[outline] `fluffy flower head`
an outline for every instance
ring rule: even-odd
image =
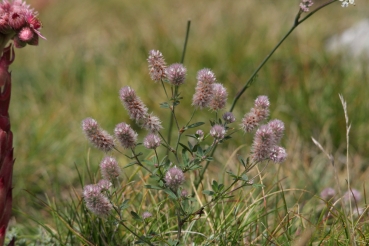
[[[167,68],[167,76],[170,83],[176,86],[178,86],[184,83],[186,75],[187,70],[186,69],[182,64],[176,63],[171,65]]]
[[[184,174],[182,170],[176,167],[173,167],[168,170],[165,176],[166,185],[170,188],[174,190],[177,190],[180,185],[184,183],[185,179]]]

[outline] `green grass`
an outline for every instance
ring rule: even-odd
[[[25,235],[35,233],[34,224],[24,213],[35,217],[43,223],[54,224],[50,215],[26,190],[43,200],[47,197],[56,203],[70,198],[73,189],[80,193],[81,187],[75,165],[81,171],[86,183],[93,182],[86,176],[85,163],[89,162],[92,173],[96,173],[103,154],[95,150],[88,151],[90,147],[81,130],[81,121],[87,117],[96,118],[103,128],[111,132],[117,123],[124,121],[133,125],[121,104],[118,95],[119,89],[126,85],[132,86],[147,105],[167,125],[166,113],[158,104],[166,99],[160,85],[151,81],[148,74],[146,58],[150,49],[162,50],[168,64],[180,61],[187,20],[191,19],[191,29],[185,62],[188,72],[183,105],[190,105],[196,82],[196,72],[203,67],[211,68],[227,89],[231,100],[263,59],[291,26],[298,7],[296,3],[266,0],[256,1],[214,1],[210,2],[188,1],[134,1],[124,0],[94,1],[51,1],[43,6],[41,1],[32,0],[31,5],[39,3],[40,17],[44,24],[42,32],[49,40],[40,42],[39,46],[16,50],[16,60],[12,66],[13,94],[10,108],[16,160],[14,168],[14,193],[15,220],[11,225],[24,225]],[[231,214],[237,205],[218,204],[213,210],[223,211],[224,220],[208,216],[214,231],[222,231],[236,240],[239,236],[234,231],[237,226],[249,232],[251,243],[254,232],[272,228],[271,236],[260,240],[266,244],[271,237],[277,245],[291,242],[308,220],[313,228],[321,213],[315,209],[320,191],[326,187],[335,185],[333,170],[328,161],[311,140],[311,136],[319,140],[335,158],[340,177],[340,186],[345,187],[345,120],[338,94],[342,94],[348,103],[348,111],[352,124],[350,143],[350,169],[354,187],[363,192],[366,184],[369,141],[367,87],[368,75],[365,71],[369,63],[345,61],[340,55],[327,54],[324,50],[324,42],[332,35],[338,33],[366,16],[369,6],[362,1],[357,6],[344,9],[337,3],[322,10],[297,28],[260,72],[257,80],[239,101],[234,112],[238,120],[248,111],[257,95],[267,95],[271,102],[271,117],[282,119],[287,127],[283,143],[289,154],[288,160],[281,166],[269,166],[263,179],[269,192],[293,189],[273,196],[264,211],[253,212],[257,207],[247,190],[239,195],[246,205],[240,203],[240,224],[235,225]],[[226,178],[218,172],[225,169],[238,169],[234,149],[243,144],[239,154],[247,156],[252,137],[240,135],[215,155],[215,162],[210,169],[215,176],[206,176],[207,180]],[[192,107],[182,106],[180,120],[189,118]],[[140,178],[133,170],[125,170],[124,177]],[[339,238],[336,232],[326,240],[333,245]],[[210,113],[198,114],[196,121],[206,120]],[[304,218],[300,213],[314,214],[315,218]],[[193,230],[203,230],[200,223],[195,223]],[[260,191],[252,190],[255,199],[260,198]],[[321,231],[315,235],[318,241],[324,237]],[[121,166],[129,161],[120,157]],[[140,205],[139,198],[131,206]],[[309,191],[300,193],[299,188]]]

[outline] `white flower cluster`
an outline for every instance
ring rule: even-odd
[[[349,5],[350,4],[355,5],[354,0],[339,0],[343,3],[342,4],[341,6],[344,7],[348,7]]]

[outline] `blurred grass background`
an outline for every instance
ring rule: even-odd
[[[101,126],[111,132],[117,123],[124,121],[133,125],[121,104],[118,95],[119,89],[126,85],[132,86],[151,110],[167,124],[166,113],[158,104],[166,100],[160,85],[151,81],[147,71],[147,55],[150,49],[160,49],[169,64],[180,61],[187,20],[192,21],[185,62],[188,72],[187,81],[182,91],[183,99],[180,118],[187,119],[192,111],[190,104],[196,81],[196,72],[203,67],[211,68],[221,83],[229,90],[229,103],[262,60],[289,29],[298,10],[299,1],[247,0],[221,1],[184,1],[108,0],[104,1],[72,0],[28,0],[29,4],[39,11],[44,26],[42,32],[48,41],[41,40],[39,46],[16,50],[16,59],[12,66],[13,92],[10,110],[14,140],[16,162],[14,168],[14,205],[16,209],[38,217],[48,219],[46,215],[25,190],[45,200],[45,193],[49,198],[64,199],[69,197],[71,187],[80,190],[75,164],[80,170],[84,170],[90,146],[81,131],[80,122],[87,117],[95,118]],[[360,61],[345,61],[342,56],[326,53],[324,47],[326,40],[367,16],[369,4],[357,0],[356,7],[342,8],[338,2],[322,10],[297,28],[260,72],[257,80],[239,101],[234,112],[238,121],[251,108],[257,95],[267,95],[271,102],[271,117],[282,119],[287,127],[283,143],[289,154],[288,160],[279,167],[271,167],[266,174],[273,177],[279,168],[278,178],[287,178],[282,182],[285,187],[304,188],[318,194],[326,186],[334,186],[333,170],[324,156],[312,143],[311,136],[320,141],[335,157],[337,166],[343,170],[345,163],[345,121],[338,94],[342,94],[348,103],[348,112],[352,123],[350,151],[351,172],[354,179],[353,187],[361,190],[368,174],[369,141],[368,112],[369,108],[367,63]],[[239,154],[247,155],[252,137],[239,134],[216,158],[213,170],[227,162],[236,147],[245,143]],[[90,154],[91,165],[96,171],[103,154],[93,149]],[[28,224],[28,220],[19,213],[15,211],[15,222]],[[238,162],[231,160],[230,168],[236,168]],[[207,120],[198,113],[196,121]],[[121,158],[122,166],[129,161]]]

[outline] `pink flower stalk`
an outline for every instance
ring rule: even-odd
[[[13,154],[13,135],[11,129],[11,124],[8,111],[10,102],[11,90],[11,75],[8,70],[9,66],[14,60],[14,51],[11,46],[9,46],[3,50],[3,54],[0,60],[0,88],[1,86],[0,95],[0,245],[4,244],[6,230],[11,216],[12,206],[12,177],[14,161]]]
[[[130,87],[128,86],[124,86],[120,91],[120,98],[123,104],[123,105],[128,112],[130,116],[130,118],[135,120],[138,123],[146,117],[148,109],[147,108],[141,100],[136,94],[134,90]]]
[[[214,137],[214,138],[218,140],[222,140],[225,136],[226,132],[225,128],[221,125],[218,124],[214,125],[210,131],[210,135]]]
[[[259,96],[255,101],[254,106],[255,107],[251,109],[249,113],[245,114],[241,122],[241,129],[245,132],[250,132],[256,128],[259,124],[262,121],[266,119],[269,115],[269,107],[270,103],[268,97],[266,96]]]
[[[300,4],[300,7],[301,11],[305,12],[309,12],[309,6],[310,8],[313,4],[313,1],[311,0],[302,0]]]
[[[197,85],[195,89],[195,93],[193,97],[193,100],[192,105],[201,109],[202,109],[208,106],[212,98],[213,94],[213,84],[215,83],[216,79],[214,73],[209,69],[206,69],[206,68],[199,71],[197,77],[197,81],[198,79]]]
[[[146,148],[149,149],[155,149],[160,146],[161,142],[161,140],[159,136],[153,133],[150,133],[150,134],[146,136],[143,143]]]
[[[228,94],[225,87],[221,84],[220,83],[217,83],[213,84],[213,96],[209,104],[209,108],[214,111],[216,111],[220,110],[224,108],[226,104]]]
[[[82,128],[88,140],[97,148],[105,152],[109,152],[110,151],[114,148],[114,141],[113,137],[104,130],[100,128],[96,120],[95,120],[91,118],[87,118],[82,121]]]
[[[183,184],[185,180],[185,177],[183,172],[180,168],[174,167],[168,170],[165,176],[165,181],[167,186],[172,189],[175,190],[177,190],[179,186]]]
[[[108,198],[101,193],[101,187],[97,185],[86,185],[84,188],[83,193],[84,199],[86,203],[86,207],[93,213],[101,217],[105,217],[109,214],[113,207]]]
[[[142,120],[141,127],[149,131],[150,132],[155,133],[159,131],[159,130],[163,128],[161,124],[161,123],[160,119],[152,114],[147,114],[143,121]]]
[[[116,137],[122,146],[122,147],[126,149],[133,148],[136,146],[137,138],[138,135],[128,124],[124,123],[119,123],[115,128],[114,132]]]
[[[149,52],[149,56],[147,60],[149,65],[149,73],[152,80],[156,82],[160,81],[163,79],[167,77],[166,64],[164,58],[162,54],[159,50],[152,50]]]
[[[186,74],[187,70],[186,69],[182,64],[177,63],[170,65],[167,69],[167,75],[169,82],[173,85],[177,86],[182,85],[185,81]]]
[[[102,176],[105,180],[114,181],[120,175],[121,171],[121,170],[115,158],[111,157],[112,156],[107,156],[101,161],[100,166]]]

